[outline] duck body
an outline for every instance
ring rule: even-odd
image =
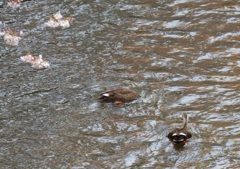
[[[188,131],[187,126],[188,122],[188,118],[186,113],[184,113],[183,116],[183,123],[181,127],[180,128],[176,128],[170,132],[167,136],[170,141],[175,145],[173,146],[184,146],[188,140],[189,139],[192,137],[192,134]]]
[[[137,93],[132,90],[124,88],[117,88],[119,89],[110,90],[100,93],[100,95],[99,100],[101,101],[108,102],[112,102],[116,104],[124,104],[126,102],[130,102],[138,98],[139,97],[138,93]]]
[[[171,142],[175,145],[179,144],[180,145],[185,145],[185,144],[188,140],[188,139],[192,137],[192,134],[185,129],[179,128],[174,129],[172,132],[169,133],[167,137],[168,137]]]

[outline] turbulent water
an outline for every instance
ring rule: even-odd
[[[29,0],[23,2],[18,10],[8,6],[6,2],[0,2],[0,11],[1,31],[9,28],[24,31],[19,46],[8,46],[1,35],[0,40],[0,67],[1,77],[0,86],[0,168],[6,169],[45,168],[97,169],[102,168],[183,168],[240,168],[240,128],[239,80],[240,64],[239,56],[240,50],[240,17],[240,2],[233,0],[227,1],[181,0],[51,0],[33,1]],[[129,88],[140,94],[140,98],[121,107],[116,106],[110,103],[100,103],[97,98],[102,91],[120,87]],[[180,126],[182,122],[181,117],[184,112],[188,114],[189,120],[188,127],[193,136],[183,149],[176,150],[165,136],[174,128]],[[52,64],[50,68],[37,70],[20,60],[21,56],[25,55],[28,50],[34,55],[41,55]],[[50,28],[45,25],[51,15],[60,10],[64,17],[73,17],[74,21],[69,28]]]

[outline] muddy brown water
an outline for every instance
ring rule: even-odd
[[[3,23],[0,28],[17,28],[23,30],[24,34],[18,47],[13,47],[6,45],[1,36],[0,43],[0,70],[1,74],[0,89],[0,168],[8,169],[33,168],[69,168],[74,169],[87,168],[181,168],[240,168],[240,132],[239,125],[240,121],[239,86],[240,63],[239,59],[240,47],[240,2],[232,0],[228,1],[182,0],[71,0],[58,1],[49,0],[41,1],[24,1],[19,9],[13,10],[4,3],[0,2],[0,19]],[[124,87],[133,89],[141,95],[139,99],[119,108],[109,103],[105,104],[97,102],[98,93],[111,88]],[[189,143],[181,150],[175,150],[166,137],[169,131],[181,124],[181,116],[184,111],[190,116],[189,129],[193,135]],[[52,67],[42,70],[36,70],[19,60],[28,50],[34,55],[42,54],[44,58],[50,61]],[[47,28],[44,24],[52,13],[56,13],[60,9],[64,16],[74,17],[74,21],[70,28]]]

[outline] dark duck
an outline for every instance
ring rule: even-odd
[[[186,113],[183,113],[183,123],[181,127],[180,128],[176,128],[170,132],[167,136],[170,141],[172,142],[174,146],[181,146],[183,147],[188,141],[192,136],[192,134],[188,131],[187,127],[188,121],[188,117]]]
[[[110,90],[100,93],[100,95],[99,100],[101,101],[108,102],[112,102],[117,105],[121,105],[125,103],[126,102],[130,102],[138,98],[140,96],[137,93],[129,89],[123,88],[117,88],[119,89]]]

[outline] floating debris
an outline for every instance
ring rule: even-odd
[[[46,24],[46,25],[53,28],[60,27],[60,26],[64,28],[70,27],[70,23],[72,23],[74,19],[70,17],[63,18],[59,10],[56,14],[52,14],[50,17],[50,20],[44,24]]]
[[[33,56],[29,53],[31,52],[26,52],[28,53],[24,56],[20,57],[21,61],[25,62],[30,63],[33,68],[40,69],[46,68],[50,67],[50,66],[49,62],[43,59],[42,60],[42,55],[37,56]]]
[[[18,46],[19,42],[21,39],[20,35],[24,34],[23,33],[22,31],[18,32],[19,31],[13,31],[10,29],[9,29],[5,31],[0,31],[0,36],[4,36],[4,39],[7,44],[14,46]]]
[[[24,0],[7,0],[8,6],[9,6],[13,8],[19,8],[21,4],[21,2]]]

